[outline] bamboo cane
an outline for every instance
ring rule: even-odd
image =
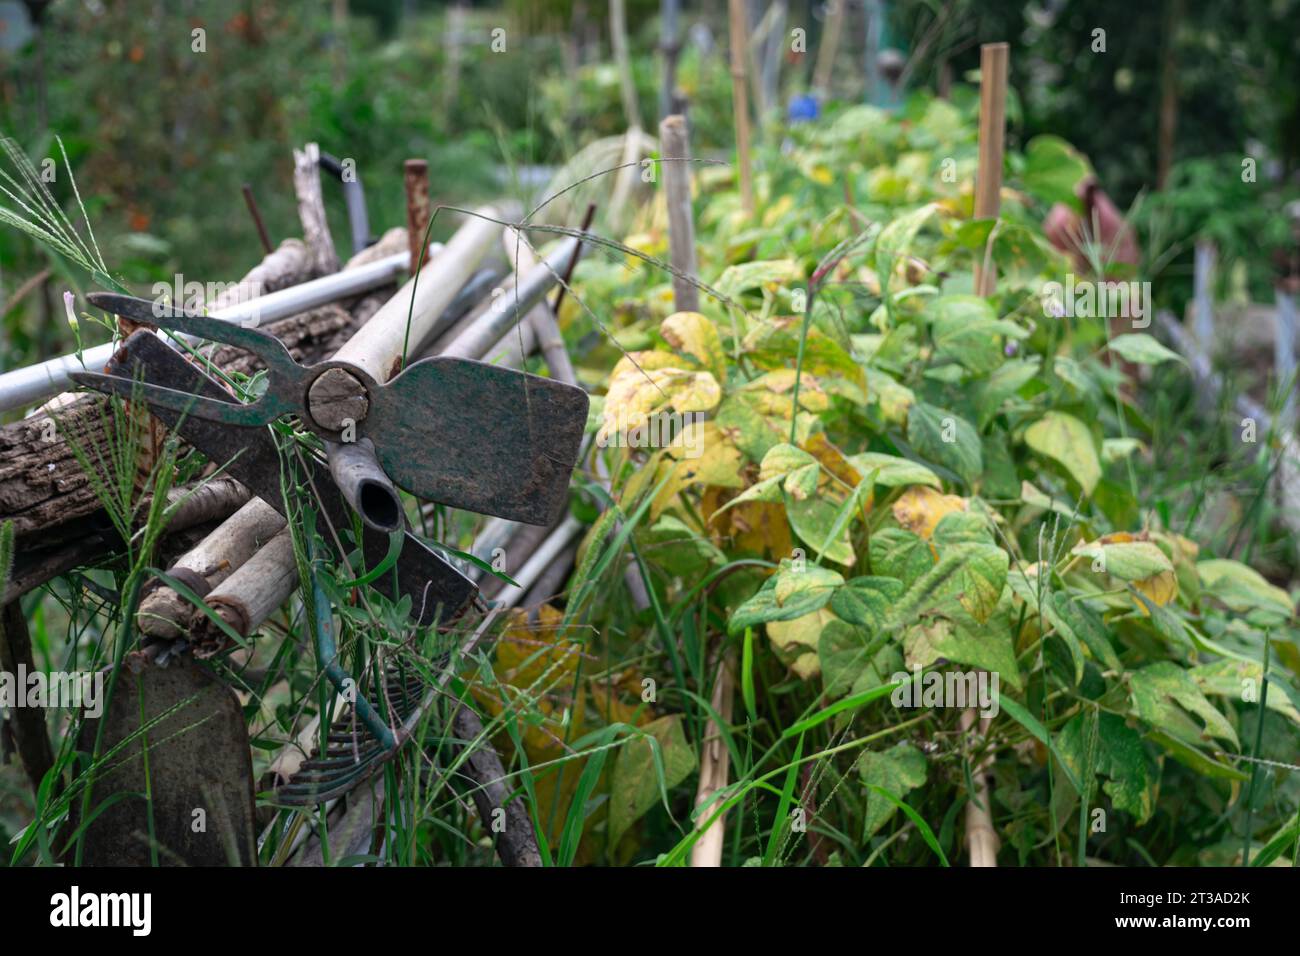
[[[981,46],[981,86],[978,161],[974,209],[975,219],[994,219],[999,215],[1003,165],[1009,48],[1007,43],[990,43]],[[975,264],[975,293],[986,297],[994,292],[997,274],[990,258],[993,238],[991,234],[982,262]]]
[[[730,53],[734,117],[737,147],[742,207],[747,215],[752,216],[755,210],[750,153],[750,123],[746,82],[747,27],[745,21],[744,0],[729,0],[730,38]]]

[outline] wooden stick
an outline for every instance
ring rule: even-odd
[[[718,725],[711,717],[706,725],[700,761],[700,773],[695,806],[700,809],[720,790],[726,787],[729,779],[729,755]],[[725,828],[725,813],[714,819],[692,848],[690,866],[695,867],[721,867]],[[734,651],[728,650],[722,657],[713,690],[711,705],[725,723],[730,724],[733,711],[736,661]]]
[[[611,43],[620,78],[620,89],[624,111],[629,127],[639,130],[642,125],[627,39],[626,14],[625,0],[609,0],[609,8]]]
[[[476,784],[472,796],[485,830],[493,833],[497,810],[504,810],[504,828],[496,837],[495,846],[502,863],[509,867],[542,867],[542,861],[531,819],[518,788],[509,783],[499,756],[489,740],[484,735],[483,724],[477,713],[468,705],[460,705],[452,720],[452,736],[463,743],[457,744],[458,749],[476,741],[460,771]]]
[[[699,289],[687,279],[698,279],[691,196],[690,150],[687,125],[684,116],[674,115],[665,118],[660,125],[660,138],[663,157],[663,179],[669,224],[670,261],[674,271],[673,278],[674,302],[676,311],[699,312]]]
[[[820,97],[828,97],[830,90],[831,76],[843,28],[846,8],[846,0],[828,0],[828,15],[825,27],[819,43],[818,53],[813,80],[813,91]]]
[[[981,87],[978,159],[974,211],[975,219],[995,218],[999,215],[1004,155],[1005,121],[1009,55],[1009,48],[1007,43],[990,43],[981,46]],[[990,259],[991,252],[986,250],[984,262],[975,264],[975,291],[977,295],[990,296],[995,289],[996,273]]]
[[[273,248],[267,230],[253,194],[251,184],[244,182],[241,190],[251,217],[253,221],[265,255],[272,254]]]
[[[750,154],[750,124],[746,82],[747,26],[745,20],[744,0],[729,0],[730,36],[730,52],[734,118],[736,135],[742,208],[751,217],[755,212]]]
[[[339,271],[339,262],[325,214],[319,174],[320,152],[317,143],[308,143],[302,151],[293,150],[294,166],[294,188],[298,201],[300,218],[304,228],[304,238],[311,252],[314,274],[323,275]]]

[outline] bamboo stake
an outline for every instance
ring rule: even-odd
[[[742,206],[747,215],[753,216],[755,210],[750,153],[750,125],[746,81],[747,26],[745,20],[744,0],[729,0],[730,36],[730,54],[734,112]]]
[[[173,564],[165,573],[203,597],[229,577],[285,526],[285,519],[271,506],[259,498],[253,498],[227,519],[202,541]],[[142,633],[158,639],[173,640],[181,636],[185,624],[191,620],[194,609],[191,603],[170,587],[160,586],[142,598],[137,613],[137,625]]]
[[[483,258],[502,228],[495,220],[506,218],[498,209],[488,206],[480,209],[461,226],[441,252],[431,260],[410,280],[335,354],[334,359],[355,365],[379,382],[386,382],[399,371],[404,354],[418,354],[419,346],[434,329],[438,319]]]
[[[829,96],[831,77],[845,18],[846,0],[829,0],[826,25],[819,43],[818,54],[814,71],[813,86],[814,93],[823,98]]]
[[[700,762],[700,773],[695,804],[696,808],[703,808],[717,792],[726,787],[729,779],[729,755],[718,724],[711,718],[706,725]],[[726,724],[730,724],[733,711],[736,662],[734,651],[727,651],[722,656],[710,704]],[[720,867],[725,833],[725,814],[720,814],[707,828],[692,848],[690,866],[695,867]]]
[[[997,867],[996,855],[1000,842],[992,823],[989,781],[993,755],[990,751],[974,770],[973,777],[975,792],[968,801],[966,808],[966,837],[972,867]],[[960,725],[974,739],[981,739],[986,736],[990,722],[987,718],[979,718],[976,708],[969,708],[961,714]],[[971,733],[978,723],[979,728],[975,735]]]
[[[672,279],[676,311],[699,312],[699,289],[688,280],[698,278],[691,198],[691,180],[689,134],[685,118],[679,114],[665,117],[660,126],[661,149],[665,160],[663,164],[663,179],[669,224],[670,261],[674,271]]]
[[[283,528],[234,572],[227,577],[206,596],[206,602],[217,615],[244,638],[250,635],[282,604],[288,599],[299,583],[290,529]],[[202,612],[196,610],[189,629],[191,646],[196,657],[205,658],[218,653],[229,643],[227,634]]]
[[[1009,46],[1005,43],[990,43],[981,46],[981,88],[978,159],[974,209],[975,219],[995,218],[999,215],[1004,155],[1005,120],[1009,54]],[[975,293],[985,297],[993,293],[996,282],[996,273],[991,261],[992,235],[983,262],[975,265]]]
[[[643,129],[628,47],[625,0],[609,0],[609,8],[611,43],[620,78],[620,89],[624,111],[629,126],[638,130]]]
[[[1009,46],[1005,43],[992,43],[981,46],[981,93],[978,160],[974,212],[976,219],[995,218],[999,215],[1004,153],[1005,119],[1009,56]],[[966,807],[966,837],[972,867],[997,867],[996,857],[999,841],[992,822],[988,780],[992,759],[992,752],[981,761],[974,774],[975,791]],[[982,262],[976,264],[974,282],[976,294],[986,296],[995,292],[996,272],[991,260],[992,233]],[[961,714],[961,728],[970,734],[977,725],[980,739],[987,733],[988,721],[980,719],[976,708],[969,708]]]

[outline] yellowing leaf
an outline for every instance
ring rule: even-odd
[[[919,485],[910,487],[893,505],[892,510],[895,518],[901,526],[928,540],[941,519],[949,513],[967,510],[968,500],[959,496],[942,494],[927,486]]]
[[[721,383],[725,384],[727,371],[726,359],[718,331],[709,319],[697,312],[677,312],[664,320],[660,326],[660,334],[675,350],[696,360]]]
[[[668,367],[649,370],[632,368],[611,379],[604,404],[602,425],[597,437],[598,442],[608,442],[613,435],[626,437],[625,443],[634,447],[646,447],[647,442],[638,441],[633,433],[647,425],[652,415],[669,408],[678,413],[711,411],[721,400],[721,389],[713,374]]]

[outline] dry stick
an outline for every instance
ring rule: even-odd
[[[265,254],[270,255],[273,249],[266,227],[253,194],[251,184],[244,182],[241,188],[248,210],[253,221]]]
[[[552,303],[552,311],[558,316],[581,251],[581,243],[574,249],[574,254],[561,277],[560,286]],[[595,216],[596,206],[595,202],[589,202],[586,209],[579,229],[584,233],[589,232]]]
[[[639,146],[643,129],[628,47],[625,8],[625,0],[609,0],[611,43],[619,73],[622,104],[628,126],[621,163],[623,167],[618,173],[609,207],[609,219],[616,229],[620,227],[627,202],[634,186],[637,169],[634,164],[639,153]]]
[[[981,87],[978,160],[974,209],[975,219],[994,219],[999,215],[1003,165],[1009,50],[1007,43],[990,43],[981,46]],[[984,261],[975,263],[975,293],[987,297],[995,291],[996,271],[989,258],[993,238],[991,233]]]
[[[846,0],[829,0],[829,15],[820,41],[813,80],[813,92],[819,96],[824,97],[828,95],[833,67],[837,52],[845,18]]]
[[[498,810],[504,810],[504,827],[497,836],[496,849],[503,864],[508,867],[539,867],[543,865],[532,822],[527,807],[519,796],[508,799],[513,788],[506,783],[507,776],[497,752],[484,737],[484,727],[478,714],[469,706],[459,705],[452,722],[452,737],[466,743],[456,746],[468,746],[469,742],[480,741],[470,752],[459,770],[476,784],[472,796],[484,828],[494,833]]]
[[[981,94],[978,161],[974,213],[976,219],[996,218],[999,214],[1003,163],[1009,48],[1006,43],[994,43],[981,46]],[[975,793],[971,795],[966,808],[966,836],[972,867],[995,867],[999,839],[993,827],[988,781],[993,755],[991,750],[980,762],[974,772]],[[984,261],[975,265],[975,292],[986,297],[995,291],[996,272],[989,258],[992,240],[991,233]],[[969,735],[978,722],[980,739],[987,734],[989,720],[980,720],[976,708],[969,708],[961,714],[960,725]]]
[[[340,264],[329,229],[321,190],[319,166],[320,152],[317,143],[308,143],[302,151],[293,149],[294,167],[294,189],[298,200],[299,214],[304,230],[304,239],[312,252],[313,272],[322,275],[337,272]]]
[[[284,528],[285,520],[273,507],[259,498],[253,498],[219,526],[207,537],[173,564],[166,573],[202,598],[228,578],[256,553],[258,549]],[[184,629],[194,616],[195,609],[189,600],[167,585],[151,591],[141,600],[137,615],[137,625],[142,633],[158,639],[173,640],[181,636]]]
[[[730,38],[730,57],[736,134],[742,204],[745,213],[752,216],[755,210],[750,153],[750,123],[747,98],[746,79],[747,26],[745,20],[744,0],[729,0]]]
[[[55,762],[45,722],[45,709],[39,705],[11,707],[13,733],[19,759],[31,784],[34,793],[39,794],[40,783]],[[26,621],[19,601],[15,599],[5,604],[0,615],[0,672],[17,675],[20,669],[27,674],[37,673]]]
[[[661,153],[666,161],[662,164],[669,228],[670,261],[675,271],[672,279],[675,309],[679,311],[699,312],[699,292],[689,279],[698,279],[691,196],[690,150],[686,120],[681,114],[665,117],[660,126]]]
[[[120,539],[91,525],[63,545],[40,549],[26,548],[10,577],[0,603],[7,603],[75,567],[90,564],[120,548]],[[168,493],[168,508],[176,507],[166,524],[167,544],[172,544],[176,536],[199,525],[226,518],[247,502],[250,496],[248,489],[232,478],[220,477],[208,481],[200,487],[184,486],[171,489]],[[140,503],[141,514],[148,511],[148,501]]]

